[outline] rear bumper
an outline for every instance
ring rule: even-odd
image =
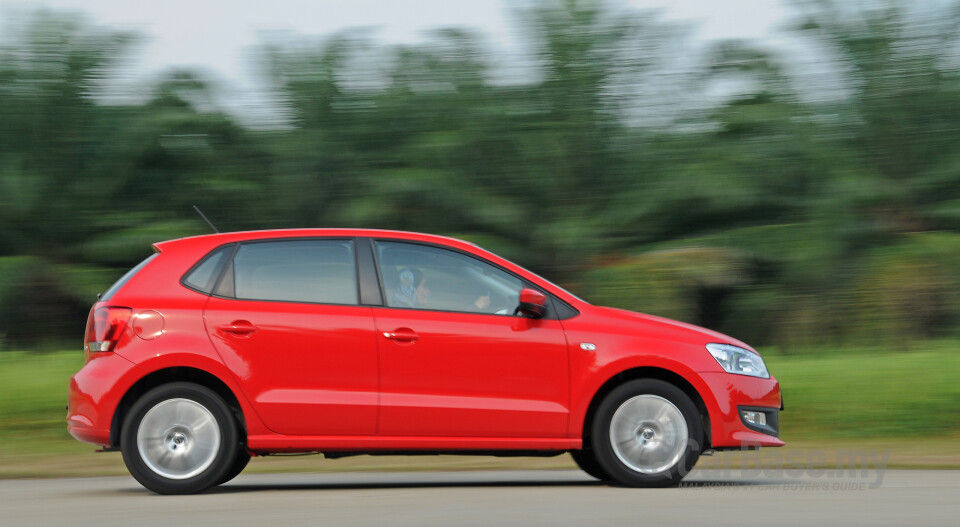
[[[124,391],[118,389],[121,379],[135,366],[130,361],[114,353],[104,353],[90,361],[70,379],[66,420],[68,431],[77,440],[101,446],[110,446],[110,434],[113,417]]]
[[[83,442],[105,447],[110,446],[110,429],[94,428],[88,423],[80,419],[73,417],[68,417],[68,431],[72,437]]]
[[[709,372],[700,374],[704,382],[708,385],[710,392],[716,399],[716,407],[710,410],[711,446],[715,448],[746,448],[763,446],[778,447],[785,444],[779,437],[779,425],[761,430],[747,425],[741,418],[739,409],[750,408],[764,411],[770,416],[777,417],[782,404],[779,382],[775,378],[763,379],[734,374]]]

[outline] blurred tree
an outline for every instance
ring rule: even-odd
[[[682,47],[683,32],[650,14],[631,11],[612,0],[547,0],[515,10],[532,56],[526,74],[504,82],[482,36],[464,29],[437,29],[420,45],[384,46],[363,31],[345,32],[322,41],[302,39],[263,45],[258,56],[274,94],[279,126],[252,130],[220,109],[218,86],[196,71],[173,69],[146,82],[144,91],[120,103],[103,97],[137,36],[89,25],[82,17],[40,11],[11,20],[0,44],[0,337],[7,346],[78,336],[93,294],[144,256],[155,241],[208,232],[189,206],[197,203],[223,230],[296,226],[367,226],[460,235],[559,281],[591,300],[705,324],[757,343],[786,347],[831,342],[899,342],[952,334],[960,330],[960,254],[954,249],[960,217],[960,66],[957,44],[960,10],[953,5],[798,3],[798,33],[834,75],[829,96],[814,92],[796,54],[778,53],[744,41],[718,42],[701,53]]]
[[[653,22],[633,16],[618,16],[599,1],[546,2],[520,13],[537,50],[538,71],[523,85],[492,85],[479,38],[459,30],[437,31],[430,45],[397,47],[383,59],[357,59],[359,51],[378,52],[357,37],[336,37],[319,48],[302,47],[270,51],[270,70],[289,107],[295,129],[282,140],[285,144],[315,144],[312,156],[300,161],[300,175],[288,175],[298,189],[315,189],[305,194],[329,201],[301,216],[310,224],[344,223],[430,231],[441,216],[445,231],[474,237],[513,258],[568,279],[599,252],[625,247],[641,238],[632,209],[622,203],[622,192],[637,184],[641,167],[627,167],[618,157],[626,127],[620,115],[625,101],[619,88],[632,75],[642,75],[655,36],[637,39]],[[349,85],[372,77],[374,88],[346,89]],[[363,71],[364,65],[386,63],[382,71]]]
[[[839,109],[843,118],[826,121],[825,132],[843,144],[848,158],[840,162],[858,172],[857,184],[873,187],[856,206],[858,210],[870,216],[878,235],[888,236],[936,227],[938,223],[929,205],[960,197],[960,152],[954,147],[960,132],[960,81],[956,52],[960,37],[960,9],[957,4],[941,9],[919,9],[908,3],[889,2],[872,9],[851,10],[843,4],[826,0],[801,4],[805,9],[805,18],[798,28],[802,33],[828,50],[841,72],[841,82],[850,95]],[[955,228],[957,224],[944,225]]]
[[[902,2],[886,2],[860,9],[832,1],[802,2],[799,32],[825,50],[836,69],[841,87],[849,95],[837,104],[815,108],[823,144],[833,144],[828,160],[836,175],[826,180],[827,195],[813,211],[832,228],[828,234],[840,242],[842,259],[822,283],[830,287],[818,292],[831,308],[826,310],[844,325],[837,331],[851,339],[863,340],[868,332],[875,338],[896,341],[939,334],[956,324],[955,304],[960,288],[943,271],[959,263],[949,250],[926,251],[924,259],[903,248],[915,245],[916,233],[960,227],[949,213],[949,204],[960,197],[960,158],[954,145],[960,138],[960,71],[957,54],[960,3],[937,8]]]
[[[203,80],[180,71],[158,82],[153,98],[140,106],[110,106],[97,101],[117,62],[135,40],[133,35],[94,28],[78,16],[38,12],[10,23],[5,43],[0,48],[0,265],[11,270],[0,290],[0,337],[12,344],[79,336],[93,295],[150,252],[151,242],[207,231],[188,207],[197,202],[211,212],[241,208],[250,216],[232,225],[256,225],[259,198],[265,193],[259,180],[267,164],[250,133],[210,106]],[[195,109],[206,104],[205,112]]]
[[[0,210],[0,248],[6,253],[44,253],[76,239],[90,225],[84,222],[60,223],[59,219],[72,214],[79,199],[94,204],[104,199],[107,190],[93,182],[104,179],[97,169],[98,141],[114,125],[116,115],[95,104],[93,95],[114,60],[134,40],[130,34],[90,30],[81,18],[39,11],[28,19],[9,24],[11,43],[0,47],[0,143],[0,181],[3,189]]]

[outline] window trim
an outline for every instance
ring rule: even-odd
[[[216,283],[213,290],[209,295],[221,299],[248,302],[266,302],[292,304],[319,305],[346,307],[368,307],[361,303],[360,278],[358,262],[357,238],[352,236],[336,236],[332,237],[310,236],[308,237],[292,237],[268,238],[233,242],[236,246],[235,250],[221,270],[221,274]],[[228,268],[232,268],[234,264],[234,259],[242,246],[263,243],[289,242],[290,241],[344,241],[351,242],[356,282],[356,302],[350,303],[313,302],[296,300],[238,298],[234,289],[234,296],[219,295],[215,293],[220,287],[221,280],[226,276]]]
[[[385,293],[382,288],[380,273],[375,255],[375,248],[372,239],[364,237],[356,237],[358,283],[360,290],[360,305],[377,307],[385,305]]]
[[[228,275],[232,278],[233,274],[233,260],[240,246],[240,243],[235,243],[234,249],[223,268],[220,275],[217,280],[214,287],[209,295],[219,298],[227,298],[232,299],[232,296],[222,295],[216,294],[220,289],[221,285]]]
[[[561,299],[551,292],[512,271],[471,252],[447,245],[431,242],[398,238],[390,238],[370,237],[374,265],[379,282],[382,298],[382,305],[373,307],[403,310],[490,316],[514,318],[513,314],[500,314],[479,312],[403,307],[393,307],[386,304],[386,291],[380,267],[376,244],[380,242],[389,242],[424,246],[454,252],[474,259],[501,271],[519,280],[522,288],[531,288],[545,294],[549,300],[547,315],[541,318],[552,320],[565,320],[579,315],[580,311]],[[561,303],[568,307],[574,314],[568,317],[560,318],[556,303]]]

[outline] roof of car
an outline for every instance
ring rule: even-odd
[[[285,238],[318,237],[359,237],[386,238],[439,243],[456,246],[466,246],[479,247],[474,243],[455,238],[423,233],[391,230],[375,229],[340,228],[303,228],[299,229],[282,229],[227,232],[188,237],[158,242],[153,245],[160,251],[183,244],[198,244],[209,246],[238,241]]]
[[[286,229],[228,232],[188,237],[158,242],[153,245],[158,252],[165,252],[169,249],[182,250],[185,257],[196,258],[220,245],[241,241],[298,238],[339,237],[344,238],[361,237],[402,240],[437,244],[460,249],[486,257],[519,273],[536,282],[550,283],[549,281],[480,247],[474,243],[460,239],[430,234],[395,230],[349,228],[304,228],[300,229]],[[567,302],[584,302],[560,287],[550,284],[561,293],[561,298]]]

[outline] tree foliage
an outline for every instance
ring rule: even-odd
[[[262,46],[258,53],[282,126],[251,128],[219,108],[215,86],[199,72],[175,70],[153,80],[134,102],[109,101],[103,94],[138,36],[96,27],[77,15],[37,12],[9,24],[0,45],[0,337],[10,346],[78,337],[93,295],[148,253],[153,242],[207,231],[189,206],[197,204],[224,230],[288,227],[359,226],[425,231],[465,237],[562,283],[589,300],[703,324],[758,343],[789,347],[826,342],[870,341],[900,344],[954,332],[960,327],[960,256],[957,233],[960,222],[960,85],[956,7],[914,9],[906,2],[857,9],[824,1],[798,4],[794,32],[832,73],[830,96],[820,96],[797,56],[742,41],[721,42],[694,52],[681,31],[656,17],[604,1],[558,0],[535,3],[516,12],[531,50],[528,71],[505,82],[482,36],[464,29],[438,29],[422,45],[384,46],[362,31]]]

